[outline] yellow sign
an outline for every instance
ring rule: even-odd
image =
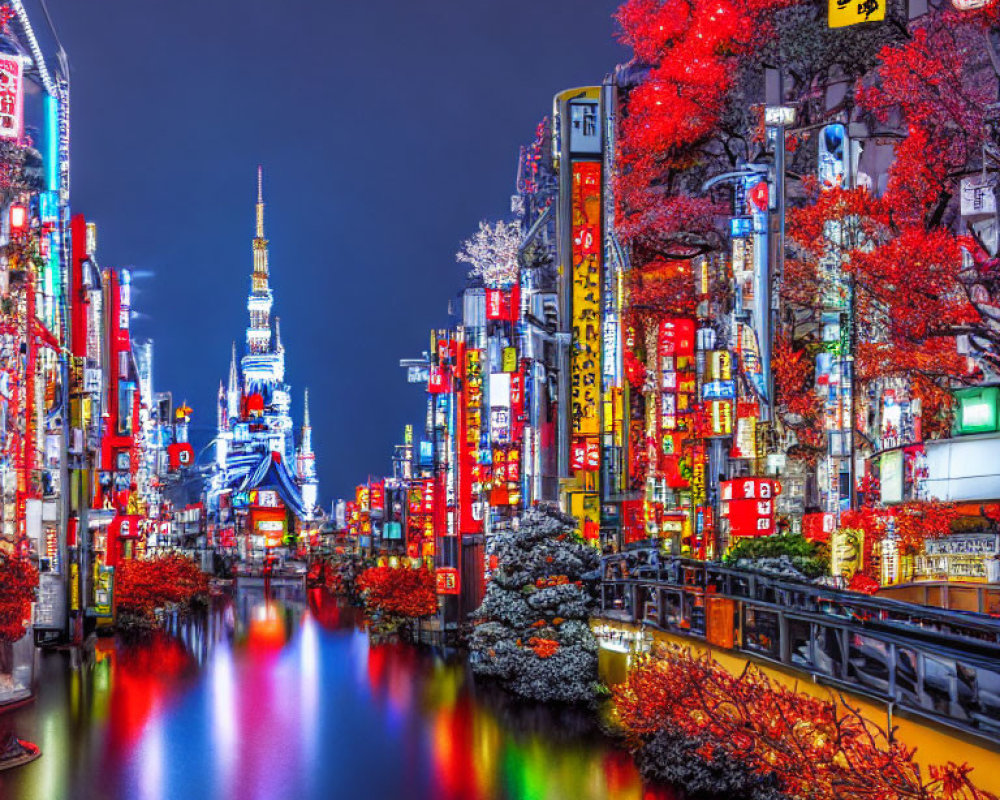
[[[599,435],[601,346],[601,163],[597,161],[582,161],[572,164],[572,271],[573,291],[572,322],[571,400],[573,433],[579,435]]]
[[[863,565],[864,545],[864,531],[852,529],[841,529],[832,534],[831,541],[831,573],[835,576],[842,576],[848,583]]]
[[[79,598],[80,594],[80,585],[78,564],[74,562],[70,564],[70,611],[80,611],[80,606]]]
[[[515,347],[505,347],[502,352],[502,367],[503,371],[508,373],[517,371],[517,351]]]
[[[866,22],[884,21],[887,0],[829,0],[829,28],[843,27]]]
[[[598,494],[586,492],[574,492],[569,494],[570,502],[570,514],[576,518],[578,522],[577,533],[585,538],[589,535],[596,537],[600,524],[600,499]]]
[[[114,573],[114,567],[99,566],[96,573],[94,601],[94,608],[99,624],[110,623],[113,619]]]

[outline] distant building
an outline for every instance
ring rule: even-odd
[[[238,550],[242,556],[293,543],[296,530],[320,515],[316,503],[318,485],[311,441],[307,392],[300,448],[295,450],[290,387],[285,381],[285,362],[279,320],[270,321],[274,295],[269,285],[268,243],[264,236],[264,208],[261,172],[258,168],[258,198],[256,208],[256,231],[252,246],[253,268],[247,306],[251,322],[246,331],[245,353],[238,362],[234,343],[227,384],[220,383],[217,413],[216,455],[208,499],[213,546]]]

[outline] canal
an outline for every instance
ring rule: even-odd
[[[93,660],[74,671],[65,652],[42,655],[38,699],[11,714],[17,735],[40,744],[43,754],[37,762],[0,774],[1,800],[259,800],[378,800],[393,798],[412,800],[667,800],[674,795],[644,789],[629,755],[601,736],[584,714],[518,706],[473,683],[462,661],[400,643],[371,643],[353,611],[321,592],[268,599],[253,588],[219,600],[205,618],[135,646],[99,639]]]

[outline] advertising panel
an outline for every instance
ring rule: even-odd
[[[380,512],[384,511],[385,495],[384,482],[380,481],[372,484],[370,488],[369,502],[371,511],[376,511]]]
[[[483,531],[482,513],[477,513],[481,488],[481,477],[478,461],[478,455],[482,430],[483,386],[483,352],[478,349],[467,349],[464,354],[463,424],[460,439],[460,531],[464,534],[477,534]]]
[[[599,398],[601,354],[601,206],[601,163],[596,161],[581,161],[572,164],[572,279],[573,283],[572,326],[571,399],[573,433],[577,435],[597,435],[599,431]]]
[[[283,511],[275,509],[254,509],[251,513],[251,533],[263,537],[265,546],[270,548],[281,546],[287,529],[286,515]]]
[[[842,576],[848,583],[863,565],[865,537],[863,530],[842,529],[833,533],[831,540],[831,571],[834,576]]]
[[[721,483],[722,517],[729,520],[729,532],[731,537],[752,537],[772,535],[775,531],[775,499],[781,492],[781,485],[779,481],[765,478],[741,478]]]
[[[443,567],[436,570],[436,578],[437,594],[442,595],[456,595],[460,593],[460,581],[458,569],[450,567]]]
[[[510,375],[510,420],[512,441],[520,442],[524,424],[525,401],[524,388],[524,369],[520,365],[517,370]]]
[[[194,453],[192,445],[188,443],[175,443],[168,446],[168,456],[169,470],[174,471],[186,467],[192,466],[194,462]]]
[[[113,624],[114,573],[114,566],[98,566],[94,590],[94,610],[98,626]]]
[[[23,130],[23,67],[21,57],[2,53],[0,57],[0,139],[16,140],[21,137]]]

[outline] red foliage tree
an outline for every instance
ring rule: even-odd
[[[814,463],[820,454],[825,451],[825,442],[822,424],[822,407],[815,385],[815,362],[806,349],[793,347],[789,336],[780,336],[775,340],[772,361],[778,404],[784,424],[795,433],[798,443],[789,454],[810,463]]]
[[[930,769],[926,779],[913,759],[915,750],[896,740],[890,741],[887,733],[842,701],[819,699],[776,684],[749,662],[741,674],[733,675],[707,655],[694,656],[688,648],[662,647],[654,658],[632,669],[626,682],[614,688],[613,699],[620,723],[638,744],[663,728],[706,741],[699,754],[706,759],[723,757],[757,773],[775,775],[788,796],[828,800],[845,797],[872,800],[907,797],[922,800],[995,800],[995,796],[974,786],[970,778],[971,767],[951,763]]]
[[[955,336],[967,334],[982,360],[1000,367],[1000,317],[994,305],[1000,278],[996,260],[988,258],[974,238],[954,233],[959,177],[980,168],[989,138],[988,106],[997,96],[998,83],[990,41],[982,32],[983,15],[963,15],[950,11],[933,11],[920,19],[907,40],[881,48],[876,66],[858,87],[856,100],[874,127],[896,126],[901,134],[886,190],[879,198],[862,189],[851,191],[837,189],[818,193],[806,207],[790,212],[788,231],[794,248],[808,265],[798,294],[820,295],[822,278],[814,264],[832,252],[838,258],[853,289],[858,330],[855,367],[860,381],[897,376],[909,380],[913,395],[923,401],[925,432],[933,434],[947,427],[948,385],[968,377],[968,361],[957,353]],[[975,254],[971,267],[963,259],[963,247]]]
[[[9,643],[15,642],[24,636],[26,629],[26,622],[30,621],[32,603],[38,583],[38,573],[36,567],[27,558],[0,551],[0,642]]]
[[[155,609],[171,604],[185,604],[200,596],[207,595],[209,588],[208,576],[200,570],[192,559],[176,554],[170,554],[147,559],[126,560],[119,566],[115,578],[115,603],[118,612],[146,619],[152,619]]]
[[[438,608],[436,590],[436,579],[434,573],[426,569],[395,568],[385,566],[370,568],[364,571],[359,578],[357,584],[363,596],[366,609],[395,617],[417,618],[436,613]]]

